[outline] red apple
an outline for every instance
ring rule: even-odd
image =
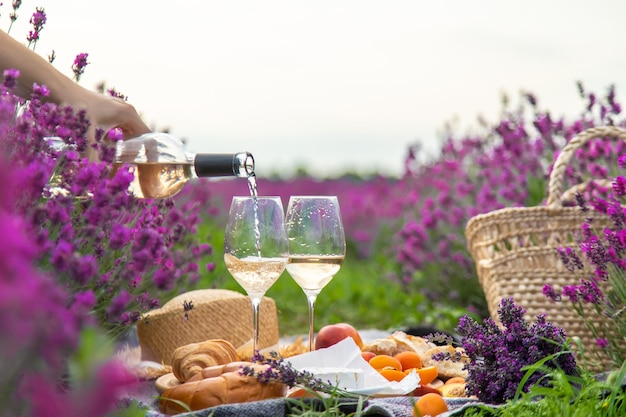
[[[362,349],[363,343],[358,331],[352,326],[346,323],[338,323],[336,324],[326,325],[320,329],[315,340],[315,350],[329,347],[341,341],[347,337],[352,337],[359,348]]]

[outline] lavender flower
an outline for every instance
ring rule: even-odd
[[[86,138],[89,127],[84,111],[74,112],[70,107],[60,107],[46,101],[49,91],[42,86],[36,86],[28,106],[19,116],[15,114],[15,104],[20,102],[11,91],[16,85],[17,71],[7,70],[1,87],[4,93],[0,98],[0,131],[6,156],[21,174],[17,180],[21,193],[8,201],[12,202],[11,210],[21,217],[38,248],[38,264],[42,271],[52,272],[70,293],[96,295],[95,303],[80,297],[69,297],[70,308],[84,312],[88,304],[99,325],[115,332],[122,331],[142,314],[160,304],[160,299],[170,297],[182,288],[197,281],[200,273],[197,264],[198,257],[207,253],[211,248],[198,242],[194,234],[201,219],[197,214],[203,207],[197,203],[190,203],[180,208],[172,201],[149,201],[136,199],[127,191],[133,176],[128,167],[122,167],[111,173],[111,162],[115,152],[111,143],[103,141],[103,132],[98,137],[95,145],[102,159],[100,163],[92,163],[83,156],[87,148]],[[51,148],[45,138],[55,136],[65,143],[64,151]]]
[[[252,367],[243,367],[240,373],[244,375],[256,377],[259,381],[267,383],[272,382],[279,382],[284,384],[291,388],[295,386],[302,386],[316,392],[348,396],[349,394],[339,389],[328,381],[323,381],[317,378],[311,373],[307,371],[299,371],[295,369],[287,362],[275,352],[270,352],[268,356],[261,355],[257,352],[252,358],[252,362],[268,365],[266,369],[262,372],[258,372]]]
[[[92,163],[83,157],[87,149],[87,133],[90,124],[85,112],[48,103],[49,90],[45,86],[35,85],[28,103],[14,94],[20,72],[10,69],[4,71],[0,94],[0,228],[12,238],[0,241],[0,376],[0,415],[26,415],[103,416],[115,411],[120,394],[133,386],[136,380],[120,362],[103,362],[92,368],[88,360],[68,365],[68,357],[89,358],[93,352],[85,352],[79,339],[94,332],[93,325],[105,330],[118,331],[140,319],[141,312],[155,308],[171,293],[160,292],[149,279],[141,279],[163,265],[175,272],[168,282],[169,288],[175,289],[197,279],[196,253],[208,253],[207,245],[198,244],[191,234],[196,229],[198,207],[187,207],[188,216],[173,215],[176,225],[167,221],[168,213],[178,210],[174,203],[139,201],[126,192],[133,176],[125,166],[112,173],[110,167],[115,152],[110,143],[101,141],[105,133],[97,129],[95,146],[103,163]],[[144,262],[142,269],[133,264],[131,255],[136,236],[146,229],[161,236],[161,244],[150,248],[149,254],[157,257]],[[44,9],[38,7],[31,19],[33,29],[28,35],[29,45],[35,45],[46,20]],[[12,1],[11,25],[16,20],[21,1]],[[55,148],[49,144],[53,136],[65,145]],[[179,223],[183,224],[174,238],[169,231]],[[67,381],[68,369],[79,369],[81,377],[70,372],[71,381]],[[87,54],[75,63],[85,69]]]
[[[525,373],[525,368],[545,358],[554,357],[546,362],[546,367],[563,369],[568,375],[576,372],[576,365],[573,354],[567,351],[565,331],[545,321],[545,316],[538,316],[535,323],[529,324],[524,318],[525,310],[515,304],[513,298],[506,298],[501,301],[498,311],[498,315],[502,328],[490,318],[484,320],[482,325],[467,316],[462,317],[456,330],[461,337],[461,344],[470,360],[466,367],[468,371],[467,390],[471,395],[475,395],[482,401],[494,404],[500,404],[514,397]],[[534,373],[521,388],[526,392],[541,379],[541,373]]]
[[[560,301],[561,299],[561,294],[550,285],[546,284],[542,289],[542,293],[547,297],[553,301]]]
[[[45,23],[46,23],[47,19],[44,8],[37,7],[35,13],[31,17],[30,22],[33,26],[33,30],[29,31],[27,38],[29,48],[32,44],[34,50],[37,42],[39,39],[41,30],[42,30]]]
[[[27,400],[31,416],[66,416],[70,417],[93,416],[109,416],[115,412],[119,412],[119,397],[136,389],[137,380],[124,365],[118,362],[108,362],[94,370],[90,380],[70,391],[63,391],[59,389],[58,385],[37,374],[26,375],[19,384],[16,395],[16,400]]]
[[[0,240],[0,333],[2,337],[0,348],[0,415],[25,415],[104,416],[115,409],[117,399],[122,391],[133,387],[135,380],[121,364],[111,362],[101,363],[93,379],[82,380],[74,390],[60,389],[60,384],[67,373],[67,358],[78,348],[81,329],[87,329],[93,322],[89,313],[97,299],[93,291],[78,292],[73,296],[51,276],[34,266],[38,256],[40,245],[34,238],[29,224],[11,204],[22,191],[16,185],[28,168],[22,168],[7,160],[4,153],[0,160],[0,176],[3,180],[0,184],[0,228],[12,238]],[[4,151],[7,145],[6,138],[1,138],[0,149]],[[71,308],[67,309],[69,300],[73,300]]]
[[[623,176],[619,175],[617,176],[616,176],[612,185],[613,186],[613,190],[617,193],[618,196],[622,196],[626,195],[626,178]]]
[[[554,301],[567,300],[596,338],[597,344],[602,350],[593,352],[582,352],[583,358],[589,361],[600,361],[605,367],[607,360],[619,367],[626,358],[626,348],[623,343],[626,333],[626,322],[618,312],[626,307],[626,281],[623,274],[626,269],[626,219],[623,206],[621,202],[623,177],[616,175],[612,188],[613,194],[606,197],[593,196],[590,202],[595,211],[608,216],[612,221],[612,226],[601,231],[594,229],[592,214],[582,226],[579,247],[585,261],[577,259],[577,271],[585,273],[583,267],[588,266],[591,271],[575,283],[563,286],[559,292],[544,291],[544,294]],[[563,261],[570,271],[575,271],[566,264],[574,258],[563,255],[567,250],[558,249]],[[591,311],[583,306],[592,306]],[[569,253],[575,253],[570,248]],[[625,159],[620,157],[620,162]]]
[[[570,247],[564,248],[558,248],[557,250],[561,260],[564,265],[570,272],[574,272],[576,270],[581,270],[584,266],[582,261],[576,252]]]
[[[72,70],[74,74],[74,79],[78,82],[83,74],[87,65],[89,64],[88,59],[88,53],[79,53],[75,58],[72,66]]]
[[[22,2],[21,0],[13,0],[12,3],[12,10],[10,14],[9,13],[10,20],[11,22],[8,31],[7,29],[7,33],[10,33],[11,27],[12,29],[13,24],[17,19],[18,18],[17,11],[20,7]]]
[[[406,174],[398,185],[397,195],[403,195],[404,223],[396,237],[398,244],[394,249],[403,268],[399,276],[408,277],[407,288],[426,292],[436,300],[450,300],[449,288],[461,288],[462,292],[458,300],[464,307],[477,306],[481,315],[487,314],[472,262],[466,250],[466,244],[462,239],[466,222],[473,216],[506,207],[542,205],[545,196],[545,180],[549,174],[555,155],[575,134],[595,125],[608,124],[620,109],[615,100],[615,89],[611,88],[606,97],[588,92],[580,82],[578,86],[584,102],[584,113],[576,120],[569,122],[538,110],[536,96],[524,92],[524,104],[530,103],[530,107],[504,111],[502,120],[492,124],[484,123],[485,131],[471,136],[457,137],[452,131],[448,131],[439,157],[426,162],[420,156],[418,146],[410,149],[406,164]],[[567,170],[565,181],[569,184],[578,184],[582,178],[579,174],[590,172],[605,178],[614,156],[624,147],[623,141],[596,140],[578,152],[571,168]],[[608,192],[597,187],[578,195],[576,199],[582,203],[585,197]],[[570,257],[568,267],[575,269],[581,265],[580,258]],[[622,213],[616,210],[610,215],[623,217]],[[437,280],[428,279],[436,274]],[[618,179],[615,186],[621,187]]]
[[[17,79],[19,78],[20,74],[19,70],[13,69],[8,69],[3,72],[3,82],[2,86],[3,92],[12,91],[17,85]]]

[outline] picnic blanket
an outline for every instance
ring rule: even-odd
[[[298,414],[298,403],[306,400],[290,400],[283,398],[253,402],[218,406],[194,412],[178,414],[179,417],[253,417],[285,417]],[[389,397],[387,398],[372,398],[364,400],[361,404],[362,415],[373,417],[413,417],[413,403],[415,399],[408,397]],[[446,400],[450,411],[440,415],[442,417],[462,415],[465,408],[476,405],[477,401],[469,399],[449,398]],[[341,399],[337,405],[343,414],[348,415],[357,411],[359,406],[355,399]],[[321,400],[307,400],[309,406],[324,409]],[[149,411],[145,417],[165,417],[167,416],[156,411]]]

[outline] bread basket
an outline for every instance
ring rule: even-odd
[[[579,284],[581,279],[593,271],[586,263],[585,269],[576,273],[570,272],[561,261],[557,249],[570,247],[580,255],[579,246],[576,239],[586,218],[592,216],[595,231],[600,231],[613,224],[609,218],[595,211],[585,213],[577,206],[566,207],[562,204],[564,194],[571,194],[571,191],[562,192],[565,172],[576,151],[593,138],[614,138],[626,141],[626,130],[612,126],[589,128],[573,138],[564,148],[556,160],[549,179],[547,203],[543,206],[507,208],[475,216],[467,223],[465,233],[469,251],[475,262],[478,278],[486,297],[490,314],[496,321],[499,302],[506,297],[513,297],[516,303],[527,310],[526,317],[529,321],[534,321],[537,315],[545,313],[547,320],[564,329],[569,337],[580,337],[587,358],[602,358],[588,367],[600,371],[609,361],[603,359],[592,331],[586,326],[569,301],[553,302],[542,293],[545,284],[550,284],[558,290],[567,285]],[[592,319],[597,326],[602,326],[607,320],[590,306],[584,306],[585,317]]]
[[[141,359],[170,365],[172,352],[180,346],[212,339],[224,339],[229,341],[237,348],[251,340],[253,332],[252,319],[252,306],[249,298],[239,292],[220,289],[205,289],[192,291],[176,296],[161,307],[146,314],[143,320],[137,322],[137,333],[141,350]],[[277,345],[279,338],[279,330],[276,306],[274,300],[265,296],[261,301],[259,321],[259,349]],[[190,303],[194,307],[189,309]]]

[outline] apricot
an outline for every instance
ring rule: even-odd
[[[393,369],[383,369],[378,372],[389,381],[395,381],[399,382],[403,380],[406,375],[405,373],[399,370]]]
[[[445,381],[445,384],[461,383],[465,383],[467,381],[462,377],[452,377]]]
[[[434,417],[447,411],[448,411],[448,407],[445,401],[442,396],[434,393],[428,393],[418,398],[420,399],[416,401],[413,412],[414,417],[422,417],[429,416]]]
[[[443,397],[466,397],[466,383],[455,382],[457,383],[453,383],[445,384],[438,389]]]
[[[361,354],[361,355],[366,362],[369,362],[376,354],[372,352],[367,351],[363,351]]]
[[[369,364],[375,369],[379,371],[386,369],[391,369],[399,371],[403,371],[401,363],[395,358],[391,356],[382,354],[381,355],[377,355],[371,359],[370,358]]]
[[[403,370],[414,368],[422,368],[422,362],[420,356],[416,352],[410,351],[403,351],[393,356],[399,360],[402,365]]]
[[[405,371],[407,374],[414,369],[420,377],[420,385],[426,385],[438,378],[438,370],[436,366],[429,366],[431,367],[415,368]]]
[[[363,349],[363,343],[359,333],[354,327],[346,323],[338,323],[336,324],[326,325],[319,330],[315,341],[315,350],[329,347],[343,340],[348,337],[352,337],[359,349]]]

